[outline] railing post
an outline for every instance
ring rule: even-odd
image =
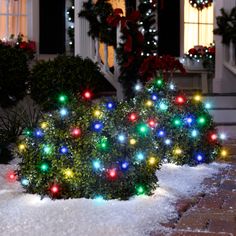
[[[95,62],[98,62],[96,63],[101,64],[101,59],[99,50],[100,48],[100,43],[98,38],[95,38]]]
[[[106,44],[104,44],[104,69],[107,73],[109,71],[108,58],[108,45]]]
[[[229,63],[231,66],[235,66],[235,61],[236,63],[235,58],[235,45],[231,40],[229,48]]]

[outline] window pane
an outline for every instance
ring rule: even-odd
[[[205,46],[209,46],[211,42],[212,44],[213,42],[213,25],[200,25],[199,28],[199,44]]]
[[[198,25],[194,24],[185,24],[184,31],[184,51],[185,53],[188,52],[189,49],[196,45],[198,45]]]
[[[0,39],[7,38],[6,31],[6,16],[0,16]]]
[[[213,11],[213,4],[211,7],[205,8],[201,11],[199,11],[199,23],[204,23],[213,24],[213,18],[214,20]]]
[[[27,0],[20,0],[20,14],[22,15],[26,15],[27,13]]]
[[[19,32],[17,33],[20,33],[24,35],[24,38],[27,38],[28,37],[27,28],[27,17],[25,16],[21,16],[19,22]]]
[[[8,8],[9,10],[9,14],[18,14],[18,7],[19,1],[12,0],[8,0],[9,2],[9,8]]]
[[[0,13],[5,13],[7,12],[6,8],[7,10],[7,1],[9,0],[0,0]]]
[[[9,19],[8,31],[9,29],[9,36],[14,35],[16,37],[18,35],[17,24],[17,16],[9,16],[8,20]]]
[[[185,0],[184,3],[184,22],[197,23],[198,21],[198,10],[194,8],[190,5],[189,0]]]

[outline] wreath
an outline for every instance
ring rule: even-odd
[[[193,7],[199,9],[197,10],[201,10],[203,9],[211,6],[213,2],[213,0],[189,0],[189,2],[192,6]]]

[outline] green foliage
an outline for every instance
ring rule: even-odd
[[[95,2],[94,4],[92,0],[83,3],[83,5],[84,9],[79,13],[79,17],[82,17],[89,21],[90,26],[90,30],[88,31],[88,35],[89,35],[93,38],[99,38],[100,41],[108,44],[111,45],[115,46],[116,38],[116,29],[112,29],[108,24],[107,21],[107,17],[113,13],[113,9],[111,4],[106,0],[99,0]]]
[[[186,164],[193,165],[212,162],[220,152],[221,146],[212,118],[198,97],[189,99],[174,89],[173,85],[165,81],[160,77],[148,83],[146,88],[128,102],[118,102],[110,97],[97,103],[92,103],[82,100],[78,103],[77,99],[73,101],[59,93],[57,97],[59,110],[45,115],[39,124],[37,129],[25,133],[25,138],[19,142],[19,153],[22,157],[19,172],[19,176],[27,192],[39,194],[43,196],[47,195],[53,198],[77,198],[81,197],[94,198],[101,196],[106,199],[127,199],[132,196],[143,194],[150,195],[157,186],[156,172],[159,168],[161,163],[166,161],[182,165]]]
[[[0,106],[4,108],[10,107],[14,105],[25,96],[26,92],[26,87],[27,89],[26,82],[28,81],[29,73],[28,62],[28,58],[24,51],[19,48],[13,47],[4,43],[0,42]]]
[[[95,64],[89,59],[83,59],[78,56],[59,56],[51,61],[40,61],[34,66],[32,70],[31,81],[31,97],[45,110],[51,110],[56,108],[55,103],[55,97],[62,91],[67,91],[68,94],[72,94],[76,96],[80,93],[82,93],[85,89],[89,88],[95,92],[96,92],[104,88],[104,84],[106,85],[107,83],[104,78],[96,64]]]
[[[218,16],[216,19],[218,28],[214,29],[214,34],[221,35],[222,35],[222,43],[227,44],[229,44],[231,40],[235,45],[236,41],[236,7],[235,7],[230,11],[232,12],[228,13],[222,7],[221,12],[221,16]]]

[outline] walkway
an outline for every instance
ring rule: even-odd
[[[160,233],[156,232],[151,234],[151,236],[205,236],[236,236],[236,141],[228,141],[227,145],[230,151],[230,160],[226,161],[231,165],[227,169],[223,170],[217,175],[209,179],[205,179],[203,184],[210,187],[214,186],[215,191],[210,193],[203,193],[190,199],[183,199],[176,204],[177,210],[178,208],[179,217],[166,224],[162,224],[168,231],[172,231],[172,233]]]

